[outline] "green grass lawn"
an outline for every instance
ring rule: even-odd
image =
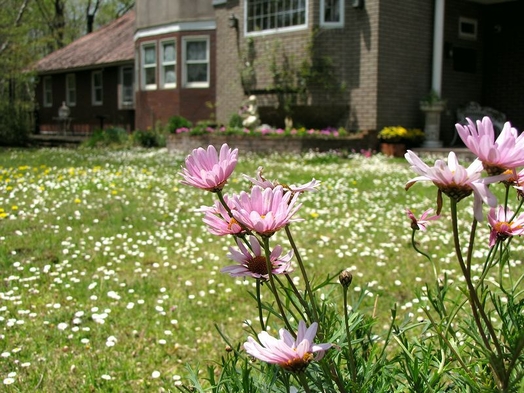
[[[215,328],[215,323],[235,342],[244,342],[248,334],[244,324],[257,319],[257,308],[247,291],[254,291],[254,281],[235,279],[221,273],[219,269],[232,263],[225,257],[233,239],[212,237],[202,223],[202,215],[194,209],[212,204],[214,195],[179,184],[183,156],[170,155],[164,150],[138,150],[133,151],[40,149],[0,151],[0,391],[81,391],[120,392],[174,390],[176,381],[184,377],[186,364],[201,367],[218,360],[226,347]],[[258,166],[265,166],[264,176],[289,184],[303,183],[315,178],[322,182],[318,192],[303,194],[299,216],[305,220],[290,227],[314,283],[335,275],[331,292],[327,287],[325,295],[342,309],[336,276],[343,268],[351,268],[354,276],[351,292],[354,299],[366,293],[365,308],[376,315],[382,326],[388,323],[389,310],[397,303],[401,319],[406,315],[414,319],[422,317],[416,292],[434,276],[429,263],[412,249],[410,223],[404,212],[407,206],[419,214],[430,207],[436,208],[436,187],[417,183],[408,193],[403,186],[414,175],[405,161],[377,155],[370,158],[308,153],[300,156],[258,156],[240,152],[239,163],[224,193],[235,193],[250,187],[241,174],[255,175]],[[427,233],[418,233],[419,246],[433,257],[441,273],[453,277],[460,272],[452,253],[449,219],[434,222]],[[476,262],[482,263],[488,250],[486,222],[480,224]],[[472,197],[459,203],[467,211],[462,224],[466,233],[472,213]],[[281,243],[286,252],[290,247],[284,236],[276,235],[272,241]],[[515,256],[524,254],[521,242],[514,243]],[[513,258],[514,269],[522,274],[521,259]],[[449,215],[445,201],[443,216]]]

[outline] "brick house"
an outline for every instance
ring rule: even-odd
[[[135,28],[135,12],[131,11],[120,18],[92,33],[84,36],[69,45],[54,52],[39,61],[34,68],[38,76],[35,95],[37,104],[37,124],[39,131],[43,133],[60,129],[78,134],[89,133],[95,129],[113,126],[121,127],[129,131],[134,129],[134,58],[133,36]],[[66,120],[59,118],[59,110],[65,102],[70,112]]]
[[[524,36],[518,17],[524,13],[524,3],[519,1],[489,0],[406,0],[400,1],[378,0],[300,0],[292,2],[276,2],[279,8],[274,8],[269,0],[214,0],[217,28],[217,119],[224,121],[236,110],[246,88],[242,85],[240,73],[244,70],[259,99],[262,121],[282,126],[284,117],[281,98],[274,88],[278,79],[288,78],[292,88],[305,82],[308,92],[305,102],[296,94],[297,107],[290,109],[295,123],[311,126],[345,126],[349,129],[378,129],[390,125],[402,125],[408,127],[424,127],[424,116],[420,109],[420,102],[434,88],[447,102],[447,109],[441,114],[441,139],[448,145],[453,138],[456,109],[472,100],[505,113],[517,128],[524,129],[524,104],[521,98],[524,94],[523,61]],[[302,81],[292,81],[289,72],[302,75]],[[306,72],[300,70],[301,61],[306,65]]]
[[[292,118],[294,124],[309,127],[343,126],[352,130],[376,130],[389,125],[402,125],[406,127],[424,127],[424,115],[420,109],[420,102],[433,89],[448,102],[441,116],[441,138],[447,145],[453,140],[457,109],[472,100],[506,114],[517,128],[524,129],[524,112],[521,98],[524,94],[523,61],[524,35],[517,18],[524,12],[524,2],[507,0],[408,0],[400,1],[376,0],[231,0],[136,0],[136,26],[134,37],[136,95],[135,127],[140,129],[166,122],[173,115],[181,115],[193,121],[206,120],[225,125],[250,94],[257,97],[262,123],[283,127],[285,116]]]

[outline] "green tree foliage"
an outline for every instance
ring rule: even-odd
[[[30,67],[43,57],[55,50],[63,47],[87,33],[90,25],[95,30],[122,15],[134,6],[134,1],[130,0],[0,0],[0,71],[0,140],[0,145],[23,143],[32,129],[34,109],[34,88],[35,76]]]

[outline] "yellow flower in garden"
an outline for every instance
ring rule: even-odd
[[[28,167],[30,166],[24,165],[26,166],[20,166],[17,168],[21,171],[24,171],[30,168]]]
[[[312,218],[316,218],[319,217],[319,213],[315,212],[311,212],[310,214]]]
[[[14,205],[10,208],[15,211],[18,210],[18,206],[16,205]]]
[[[78,198],[77,198],[73,201],[77,204],[81,203],[81,200]]]

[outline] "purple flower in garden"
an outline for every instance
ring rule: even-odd
[[[233,277],[244,276],[250,276],[256,279],[268,280],[269,276],[265,254],[258,240],[254,235],[249,237],[251,251],[247,248],[242,239],[237,239],[238,250],[232,247],[229,248],[230,252],[227,256],[234,261],[238,262],[238,264],[225,267],[220,271],[229,274]],[[270,262],[272,267],[271,274],[287,274],[292,272],[291,264],[291,260],[293,256],[293,250],[285,255],[281,256],[282,252],[282,247],[278,244],[272,251],[270,255]]]
[[[180,174],[185,178],[181,183],[199,188],[205,190],[213,192],[217,192],[222,190],[228,179],[236,166],[237,162],[238,149],[232,150],[227,144],[223,144],[218,155],[214,146],[210,145],[206,150],[201,147],[193,150],[191,154],[185,160],[186,165]]]
[[[263,167],[259,167],[257,170],[257,174],[256,178],[254,178],[244,175],[245,178],[255,185],[264,188],[274,188],[279,185],[280,185],[286,190],[288,190],[294,193],[299,193],[308,191],[315,192],[317,191],[317,187],[320,185],[320,181],[314,179],[311,181],[302,185],[291,185],[279,184],[276,180],[272,182],[264,178],[263,173]]]
[[[501,204],[498,208],[491,208],[488,214],[488,220],[491,227],[489,246],[492,247],[496,244],[497,239],[503,241],[509,237],[524,234],[524,213],[516,217],[514,213],[508,208],[505,209]]]
[[[298,194],[293,195],[289,192],[285,192],[281,185],[274,188],[264,188],[254,186],[249,194],[243,191],[231,200],[234,207],[232,211],[233,216],[237,221],[247,228],[263,236],[268,237],[292,222],[301,220],[293,216],[301,206],[297,201]]]
[[[228,211],[221,202],[217,200],[212,207],[203,207],[197,210],[204,213],[203,221],[207,224],[209,232],[215,235],[221,236],[228,235],[238,235],[244,233],[243,229],[235,219],[231,217]],[[229,209],[230,210],[234,208],[229,198],[224,194],[224,200]]]
[[[524,165],[524,134],[518,135],[518,131],[507,121],[498,137],[495,141],[495,133],[491,119],[485,116],[481,121],[474,122],[467,117],[468,125],[456,124],[456,128],[459,135],[464,143],[473,153],[477,155],[482,162],[485,170],[491,175],[496,175],[502,173],[508,169],[513,169]]]
[[[248,341],[244,344],[244,348],[248,354],[258,359],[271,364],[276,364],[288,371],[297,373],[304,371],[311,362],[321,360],[326,351],[332,347],[331,343],[314,344],[313,342],[319,325],[315,322],[307,329],[304,321],[300,321],[299,323],[296,341],[289,331],[281,328],[279,332],[280,340],[271,336],[265,331],[258,334],[260,345],[253,337],[248,337]]]
[[[440,189],[438,190],[457,202],[474,193],[474,211],[475,217],[478,221],[482,221],[483,217],[482,210],[482,202],[492,207],[496,206],[497,202],[496,198],[486,185],[507,179],[507,175],[501,175],[484,178],[481,178],[482,167],[482,163],[477,159],[467,168],[460,165],[454,152],[449,153],[447,165],[443,160],[436,160],[434,166],[430,167],[426,164],[412,151],[408,150],[405,156],[406,160],[411,164],[411,168],[420,176],[414,178],[408,181],[405,187],[407,191],[414,184],[419,181],[431,181]],[[440,212],[440,205],[437,210],[438,215]]]
[[[429,216],[434,210],[430,208],[423,213],[418,220],[410,209],[406,209],[407,216],[411,219],[411,229],[416,230],[426,231],[429,221],[437,220],[441,217],[438,215]]]

